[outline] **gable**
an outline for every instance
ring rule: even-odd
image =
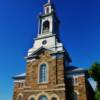
[[[40,55],[45,52],[52,53],[53,51],[49,49],[42,47],[41,47],[36,50],[30,55],[24,58],[28,59],[35,58],[39,56]]]

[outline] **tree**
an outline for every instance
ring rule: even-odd
[[[100,91],[98,89],[95,93],[95,98],[96,100],[100,100]]]
[[[97,89],[100,90],[100,64],[98,63],[94,63],[89,70],[89,74],[97,83]]]
[[[97,89],[95,93],[95,98],[96,100],[100,100],[100,64],[98,63],[94,63],[91,67],[88,72],[89,72],[90,77],[92,77],[97,83]]]

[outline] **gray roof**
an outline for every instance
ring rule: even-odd
[[[67,74],[68,73],[78,73],[83,72],[84,73],[88,70],[82,69],[84,68],[80,68],[73,66],[68,66],[70,67],[66,67]],[[26,73],[23,73],[21,74],[16,75],[12,78],[16,80],[19,79],[25,79],[26,75]]]
[[[67,74],[68,73],[83,73],[87,72],[87,70],[83,68],[73,66],[70,66],[66,67]]]
[[[26,75],[26,73],[21,73],[23,74],[16,75],[12,78],[14,79],[25,79]]]

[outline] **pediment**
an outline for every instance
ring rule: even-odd
[[[39,55],[45,52],[45,51],[49,51],[47,52],[52,53],[53,51],[44,47],[41,47],[39,48],[32,53],[32,54],[25,58],[28,59],[38,57],[38,55]]]

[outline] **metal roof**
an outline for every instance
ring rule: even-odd
[[[16,75],[13,77],[11,78],[16,79],[25,79],[26,75],[26,73],[21,73],[23,74]]]

